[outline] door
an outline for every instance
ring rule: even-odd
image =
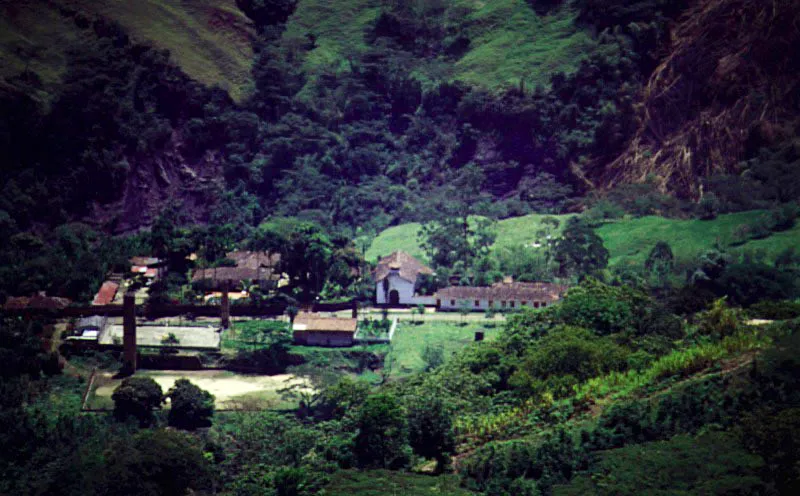
[[[395,289],[394,289],[390,291],[389,296],[389,304],[392,305],[398,305],[400,302],[399,292]]]

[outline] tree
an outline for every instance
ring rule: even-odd
[[[187,494],[190,489],[202,491],[210,485],[211,475],[208,464],[200,448],[191,437],[183,433],[171,430],[146,430],[138,433],[130,439],[125,439],[114,444],[106,453],[106,461],[101,471],[98,494],[114,494],[122,496],[154,496]]]
[[[249,17],[259,27],[286,23],[296,8],[298,0],[236,0],[237,7]]]
[[[560,239],[556,242],[555,251],[555,259],[559,264],[559,276],[564,277],[578,277],[594,274],[606,268],[609,258],[609,252],[603,245],[602,239],[585,223],[577,217],[569,219]]]
[[[408,428],[405,415],[400,404],[394,395],[382,393],[368,397],[362,406],[358,414],[356,423],[357,431],[355,439],[354,450],[359,466],[363,468],[381,468],[396,469],[404,467],[408,462]]]
[[[482,196],[481,187],[485,179],[482,171],[476,164],[469,164],[449,178],[450,184],[445,190],[435,209],[434,215],[437,220],[423,224],[418,234],[422,247],[435,267],[451,268],[456,262],[462,262],[465,268],[470,267],[473,259],[482,254],[487,254],[497,235],[492,228],[492,220],[485,218],[473,218],[478,213],[477,205]]]
[[[424,304],[418,304],[416,308],[417,312],[420,316],[423,322],[424,322],[424,316],[426,312],[426,308]]]
[[[425,364],[425,371],[430,371],[438,367],[444,363],[444,349],[441,344],[437,345],[426,344],[421,353],[421,357]]]
[[[214,396],[208,392],[191,383],[188,379],[178,379],[166,395],[170,400],[171,405],[168,417],[169,426],[187,430],[194,430],[201,427],[209,427],[214,413]]]
[[[153,409],[159,408],[163,400],[163,391],[160,385],[151,378],[147,377],[130,377],[123,380],[121,384],[116,388],[112,395],[112,399],[115,403],[114,412],[115,417],[122,420],[130,416],[136,418],[142,427],[150,425],[153,421]]]
[[[323,228],[318,223],[294,218],[276,218],[263,223],[258,227],[250,244],[251,249],[280,254],[281,258],[278,267],[279,271],[288,274],[292,286],[298,289],[303,297],[310,301],[322,290],[329,276],[334,259],[334,244]]]
[[[449,455],[455,451],[455,440],[452,423],[452,417],[443,400],[438,396],[431,394],[426,394],[421,396],[415,396],[409,407],[408,415],[409,435],[409,443],[414,453],[426,458],[434,458],[437,462],[437,472],[442,472],[446,466]]]
[[[471,307],[469,301],[465,300],[461,300],[460,302],[459,300],[459,312],[461,317],[462,323],[463,323],[465,319],[469,314],[471,311]]]
[[[674,266],[674,256],[669,244],[663,241],[659,241],[653,248],[649,254],[645,262],[645,270],[656,279],[661,286],[665,286],[668,277]]]

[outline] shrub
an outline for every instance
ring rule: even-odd
[[[613,342],[610,338],[599,338],[588,330],[574,327],[561,326],[554,329],[529,349],[517,371],[511,379],[510,383],[523,393],[544,394],[547,390],[557,397],[563,397],[571,393],[574,385],[589,378],[610,372],[624,369],[627,365],[627,351]]]
[[[409,460],[408,433],[408,428],[404,411],[395,397],[389,394],[377,394],[367,398],[358,413],[356,423],[357,433],[355,439],[354,450],[360,467],[367,468],[382,468],[397,469],[406,466]]]
[[[765,300],[751,306],[747,311],[750,316],[754,318],[777,320],[781,320],[794,319],[800,317],[800,302],[788,301],[771,301]]]
[[[166,395],[170,399],[171,405],[168,417],[169,426],[187,430],[194,430],[200,427],[209,427],[211,423],[211,418],[214,412],[214,396],[185,379],[178,379]]]
[[[161,386],[150,377],[131,377],[123,380],[121,384],[116,388],[112,395],[112,399],[115,403],[114,412],[115,417],[121,420],[131,416],[137,419],[142,427],[149,425],[153,422],[153,409],[159,408],[163,400],[163,392]]]

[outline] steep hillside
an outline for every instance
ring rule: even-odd
[[[235,100],[242,100],[251,90],[252,46],[254,31],[250,22],[237,8],[234,0],[191,0],[176,2],[165,0],[141,0],[134,2],[116,0],[2,0],[0,6],[0,53],[6,63],[2,64],[0,76],[8,77],[22,72],[26,67],[39,75],[46,87],[51,89],[63,72],[66,54],[80,35],[80,31],[73,21],[63,18],[62,13],[76,10],[85,16],[101,15],[120,24],[136,40],[170,52],[172,60],[193,78],[209,86],[219,86],[228,91]]]
[[[800,41],[800,3],[796,0],[704,0],[695,3],[672,32],[672,48],[650,77],[638,106],[639,127],[625,152],[606,168],[602,183],[612,185],[621,182],[640,182],[650,175],[658,176],[665,189],[694,197],[702,196],[699,178],[719,173],[736,174],[742,172],[739,162],[753,157],[760,147],[773,145],[796,134],[800,93],[800,53],[795,48]]]
[[[463,81],[483,87],[494,88],[507,85],[516,86],[523,80],[530,85],[548,85],[551,75],[556,72],[572,72],[594,46],[587,30],[578,27],[575,22],[576,13],[566,4],[547,15],[538,15],[526,0],[501,0],[489,2],[474,0],[448,0],[439,2],[408,2],[409,9],[427,25],[434,25],[444,32],[442,53],[429,53],[411,60],[408,70],[424,81],[442,78]],[[335,2],[320,0],[301,0],[295,13],[288,23],[284,37],[291,44],[306,44],[310,34],[314,37],[315,48],[308,55],[305,66],[312,72],[325,67],[343,65],[357,52],[367,48],[365,36],[380,14],[392,3],[375,0],[350,0]]]

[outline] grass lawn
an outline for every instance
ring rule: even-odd
[[[424,261],[426,257],[418,242],[417,233],[422,225],[418,223],[409,223],[388,228],[380,233],[373,242],[366,254],[366,260],[375,261],[380,256],[385,256],[397,250],[402,250]],[[500,248],[523,245],[537,240],[536,233],[543,228],[542,219],[546,217],[553,217],[559,220],[562,226],[571,215],[551,215],[531,214],[525,216],[500,220],[495,226],[497,237],[494,247]]]
[[[455,475],[432,476],[380,470],[364,471],[347,470],[338,472],[333,475],[331,481],[320,494],[327,496],[451,496],[467,496],[476,494],[459,487],[459,477]]]
[[[765,211],[749,211],[718,216],[715,220],[682,220],[651,216],[634,219],[625,219],[606,224],[596,229],[610,253],[610,266],[629,264],[641,266],[655,243],[662,240],[669,243],[675,255],[677,264],[688,263],[695,259],[698,254],[717,245],[733,253],[749,250],[764,250],[768,261],[787,248],[800,245],[800,223],[788,231],[773,234],[766,239],[752,240],[738,246],[732,246],[733,234],[739,225],[755,222]],[[416,234],[420,226],[416,222],[388,228],[378,235],[367,252],[367,259],[371,261],[397,250],[406,251],[425,260],[424,254],[418,244]],[[494,249],[523,245],[536,240],[536,232],[542,228],[541,219],[546,215],[532,214],[526,216],[502,220],[497,223],[497,236]],[[569,216],[549,216],[559,218],[562,228]]]
[[[400,322],[394,337],[388,359],[393,360],[392,377],[402,377],[423,370],[425,366],[421,354],[426,345],[443,346],[446,360],[454,353],[473,342],[476,331],[484,331],[486,340],[494,339],[504,323],[499,319],[495,322],[485,322],[468,321],[463,324],[457,321],[427,321],[417,324],[413,324],[409,322]]]
[[[676,220],[653,216],[615,222],[599,227],[597,231],[611,255],[610,266],[630,264],[642,265],[653,246],[659,241],[665,241],[670,244],[678,264],[690,262],[700,253],[717,245],[732,252],[750,250],[765,250],[768,260],[773,260],[777,254],[789,247],[800,245],[800,225],[781,233],[776,233],[766,239],[750,241],[740,246],[731,246],[734,232],[739,225],[754,222],[764,211],[750,211],[723,215],[713,220]]]

